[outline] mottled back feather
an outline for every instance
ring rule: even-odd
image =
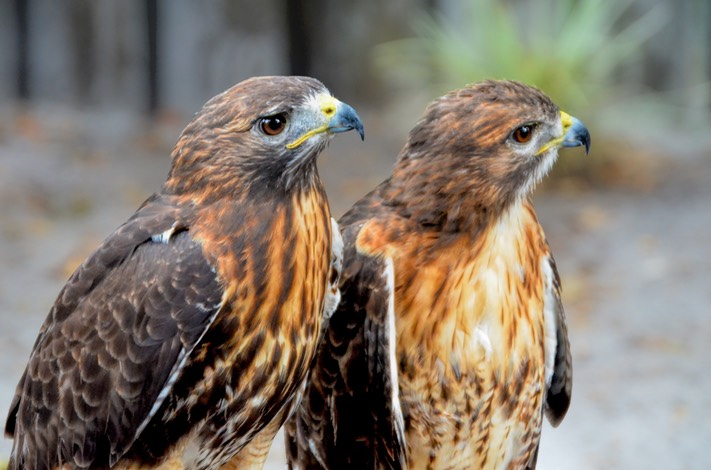
[[[25,374],[18,387],[6,428],[7,434],[13,434],[19,425],[13,455],[17,455],[19,468],[51,468],[61,463],[68,463],[77,468],[100,468],[115,463],[135,440],[141,424],[150,417],[152,409],[170,393],[170,380],[185,363],[180,360],[189,354],[216,314],[222,298],[222,289],[211,266],[205,259],[201,247],[189,237],[189,214],[182,213],[159,198],[147,204],[116,232],[76,271],[60,294],[41,330]],[[153,241],[151,236],[172,230],[173,235],[166,243]],[[34,454],[22,455],[23,446],[37,449]]]

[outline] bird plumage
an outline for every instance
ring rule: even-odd
[[[287,449],[291,468],[523,468],[534,467],[544,409],[553,424],[558,424],[568,410],[572,367],[556,266],[528,195],[531,189],[553,164],[559,146],[589,145],[589,135],[581,124],[563,113],[540,91],[515,82],[488,81],[449,93],[433,102],[411,133],[390,177],[352,207],[340,220],[345,246],[341,302],[331,320],[301,403],[287,425]],[[376,275],[390,262],[395,276],[389,299],[394,308],[394,336],[387,328],[387,308],[378,308],[366,292],[387,292],[387,283]],[[398,393],[399,406],[391,405],[391,393]],[[401,421],[405,438],[398,439]],[[389,443],[385,454],[381,442]]]
[[[244,449],[257,468],[261,465],[273,436],[293,406],[319,342],[327,309],[335,305],[333,283],[338,281],[338,239],[314,161],[332,134],[354,128],[363,134],[360,122],[351,107],[336,101],[319,81],[302,77],[262,77],[245,81],[209,101],[182,133],[174,150],[170,175],[160,191],[152,196],[77,269],[60,293],[41,329],[10,409],[5,432],[14,438],[10,469],[92,468],[149,469],[165,464],[167,468],[209,469],[239,460]],[[310,132],[298,145],[288,145]]]

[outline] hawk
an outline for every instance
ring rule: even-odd
[[[340,303],[330,320],[300,405],[287,424],[287,452],[291,468],[523,469],[535,467],[543,413],[555,427],[564,418],[570,402],[572,369],[557,268],[530,199],[532,188],[551,169],[560,147],[583,146],[589,151],[590,134],[580,121],[563,112],[539,90],[512,81],[486,81],[450,93],[432,102],[410,134],[390,177],[358,202],[339,220],[345,243]]]
[[[260,468],[275,434],[294,406],[323,332],[323,322],[336,306],[342,246],[316,166],[316,159],[333,134],[354,129],[363,135],[362,124],[353,108],[335,99],[319,81],[304,77],[260,77],[246,80],[210,100],[186,127],[172,152],[172,164],[167,181],[74,272],[60,293],[40,331],[12,403],[5,430],[14,440],[9,469],[175,469]]]

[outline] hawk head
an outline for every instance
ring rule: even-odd
[[[559,147],[584,145],[587,153],[590,145],[590,134],[580,121],[563,112],[542,92],[532,87],[513,81],[486,81],[450,93],[436,100],[428,106],[422,118],[410,133],[408,142],[402,151],[395,169],[398,178],[407,181],[408,188],[400,188],[412,198],[422,197],[440,203],[441,211],[450,210],[454,204],[462,210],[486,211],[502,209],[514,201],[527,196],[535,184],[548,172],[555,161]]]
[[[334,98],[322,83],[313,78],[272,76],[251,78],[238,84],[208,101],[183,131],[172,153],[173,165],[166,187],[176,193],[196,190],[209,180],[212,190],[220,186],[221,181],[226,185],[256,186],[273,189],[285,189],[310,185],[316,176],[315,165],[316,157],[324,148],[332,135],[354,129],[364,138],[362,122],[352,107]]]

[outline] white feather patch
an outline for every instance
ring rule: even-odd
[[[396,432],[401,443],[405,444],[404,420],[399,399],[399,391],[398,370],[396,356],[396,331],[394,305],[394,291],[395,287],[393,262],[390,257],[386,257],[385,260],[386,267],[384,273],[388,294],[387,326],[388,330],[389,349],[388,353],[389,357],[389,363],[391,387],[391,405],[395,420]]]
[[[174,232],[178,222],[174,222],[171,227],[171,228],[159,234],[152,235],[151,238],[154,243],[168,244],[170,239]]]
[[[493,350],[492,344],[489,336],[488,329],[488,325],[484,324],[481,324],[475,328],[473,338],[474,342],[484,350],[485,359],[490,361]]]
[[[342,270],[344,243],[337,222],[331,217],[332,233],[332,246],[331,261],[329,273],[329,277],[323,311],[323,315],[324,319],[330,319],[340,302],[341,296],[339,286],[340,277]],[[337,274],[333,283],[331,282],[330,273],[335,270]]]
[[[323,468],[328,468],[328,466],[322,457],[319,451],[319,446],[317,446],[314,440],[310,438],[308,440],[309,451],[310,450],[312,454]],[[299,467],[295,467],[295,469],[301,468]]]

